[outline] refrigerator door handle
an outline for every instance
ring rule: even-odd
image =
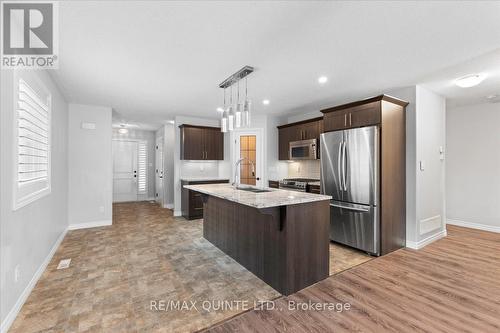
[[[343,163],[343,159],[342,156],[341,158],[343,141],[342,140],[339,144],[338,159],[338,169],[339,187],[340,191],[342,191],[343,187],[342,181],[341,166],[342,161]]]
[[[330,206],[344,209],[349,210],[360,212],[369,212],[369,208],[364,208],[341,205],[341,204],[330,203]]]
[[[343,186],[343,190],[346,191],[347,191],[346,182],[346,166],[347,162],[346,151],[346,143],[347,142],[343,141],[342,161],[342,172]]]

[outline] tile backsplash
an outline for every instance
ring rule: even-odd
[[[288,163],[288,178],[305,178],[320,179],[320,160],[305,160],[303,161],[294,161]]]

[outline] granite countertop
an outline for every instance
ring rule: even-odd
[[[189,181],[210,181],[215,180],[213,181],[225,180],[229,181],[229,178],[225,177],[181,177],[180,180]]]
[[[304,192],[290,191],[279,189],[265,188],[268,192],[256,193],[235,189],[229,184],[208,184],[204,185],[184,185],[185,188],[231,201],[257,208],[265,208],[282,206],[329,200],[333,197],[330,196],[315,194]]]

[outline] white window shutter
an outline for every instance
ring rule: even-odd
[[[16,209],[50,192],[50,98],[50,94],[37,93],[25,80],[19,78],[16,115],[17,150],[16,169],[16,181],[14,207]]]
[[[140,143],[139,141],[138,152],[138,193],[143,194],[147,193],[147,142],[143,141],[141,141]]]

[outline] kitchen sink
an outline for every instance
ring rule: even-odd
[[[238,190],[241,190],[256,193],[260,193],[271,192],[272,190],[263,189],[251,187],[237,187]]]

